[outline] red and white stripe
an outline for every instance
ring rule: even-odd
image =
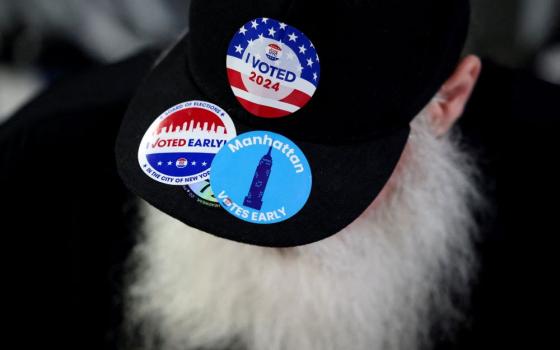
[[[227,72],[230,85],[235,95],[244,108],[256,116],[268,118],[274,118],[286,116],[298,110],[308,102],[313,94],[316,88],[313,84],[303,79],[299,78],[292,82],[287,82],[283,81],[281,85],[294,89],[289,95],[280,100],[276,100],[256,95],[248,91],[242,79],[243,74],[247,79],[252,71],[253,71],[249,65],[243,63],[241,59],[227,55]]]

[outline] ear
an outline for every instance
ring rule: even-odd
[[[457,67],[455,71],[443,85],[440,89],[436,96],[427,106],[427,110],[431,117],[430,119],[436,136],[440,136],[448,132],[461,115],[477,81],[481,70],[481,62],[479,58],[473,55],[469,55],[463,59]]]

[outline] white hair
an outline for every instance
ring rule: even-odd
[[[454,136],[435,137],[426,116],[422,114],[413,122],[406,159],[395,177],[395,186],[382,201],[372,206],[341,232],[319,242],[294,248],[267,248],[242,244],[216,237],[189,227],[145,203],[141,206],[144,218],[141,238],[132,257],[132,275],[127,295],[127,324],[136,349],[202,349],[297,350],[316,349],[393,350],[418,349],[429,344],[431,331],[440,324],[449,325],[460,319],[460,310],[454,300],[467,300],[470,280],[477,266],[472,244],[476,226],[472,208],[482,203],[475,179],[476,169],[468,152],[464,152]]]

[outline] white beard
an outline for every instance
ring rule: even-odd
[[[425,115],[415,119],[409,143],[409,155],[395,178],[395,187],[375,208],[371,206],[354,222],[336,235],[309,245],[291,248],[266,248],[237,243],[194,230],[143,202],[142,211],[145,220],[140,240],[131,259],[133,270],[127,296],[127,324],[137,348],[188,349],[315,350],[393,350],[418,349],[430,345],[430,333],[437,324],[452,324],[459,319],[460,311],[453,299],[466,300],[470,280],[476,265],[472,246],[475,228],[472,208],[482,202],[475,181],[475,167],[466,152],[462,151],[451,136],[437,138],[431,133]]]

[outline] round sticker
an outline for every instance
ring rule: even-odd
[[[188,196],[194,199],[199,203],[207,206],[215,208],[219,208],[220,206],[211,189],[210,182],[208,179],[203,181],[185,186],[182,188],[187,192]]]
[[[305,105],[312,97],[318,85],[320,73],[319,57],[313,43],[299,30],[286,24],[273,19],[265,18],[258,18],[244,24],[235,34],[229,45],[226,62],[229,82],[234,94],[245,109],[254,115],[259,117],[272,118],[283,117],[295,112]]]
[[[228,114],[219,107],[211,103],[200,101],[188,101],[172,107],[159,116],[148,129],[139,145],[138,158],[141,169],[151,178],[162,183],[182,186],[199,182],[209,178],[210,166],[215,155],[227,142],[236,136],[234,124]]]
[[[242,134],[228,142],[215,157],[212,166],[212,176],[210,180],[213,193],[220,204],[230,213],[240,219],[257,224],[271,224],[287,220],[298,212],[305,204],[311,191],[312,179],[310,167],[304,154],[292,141],[278,134],[265,131],[255,131]]]

